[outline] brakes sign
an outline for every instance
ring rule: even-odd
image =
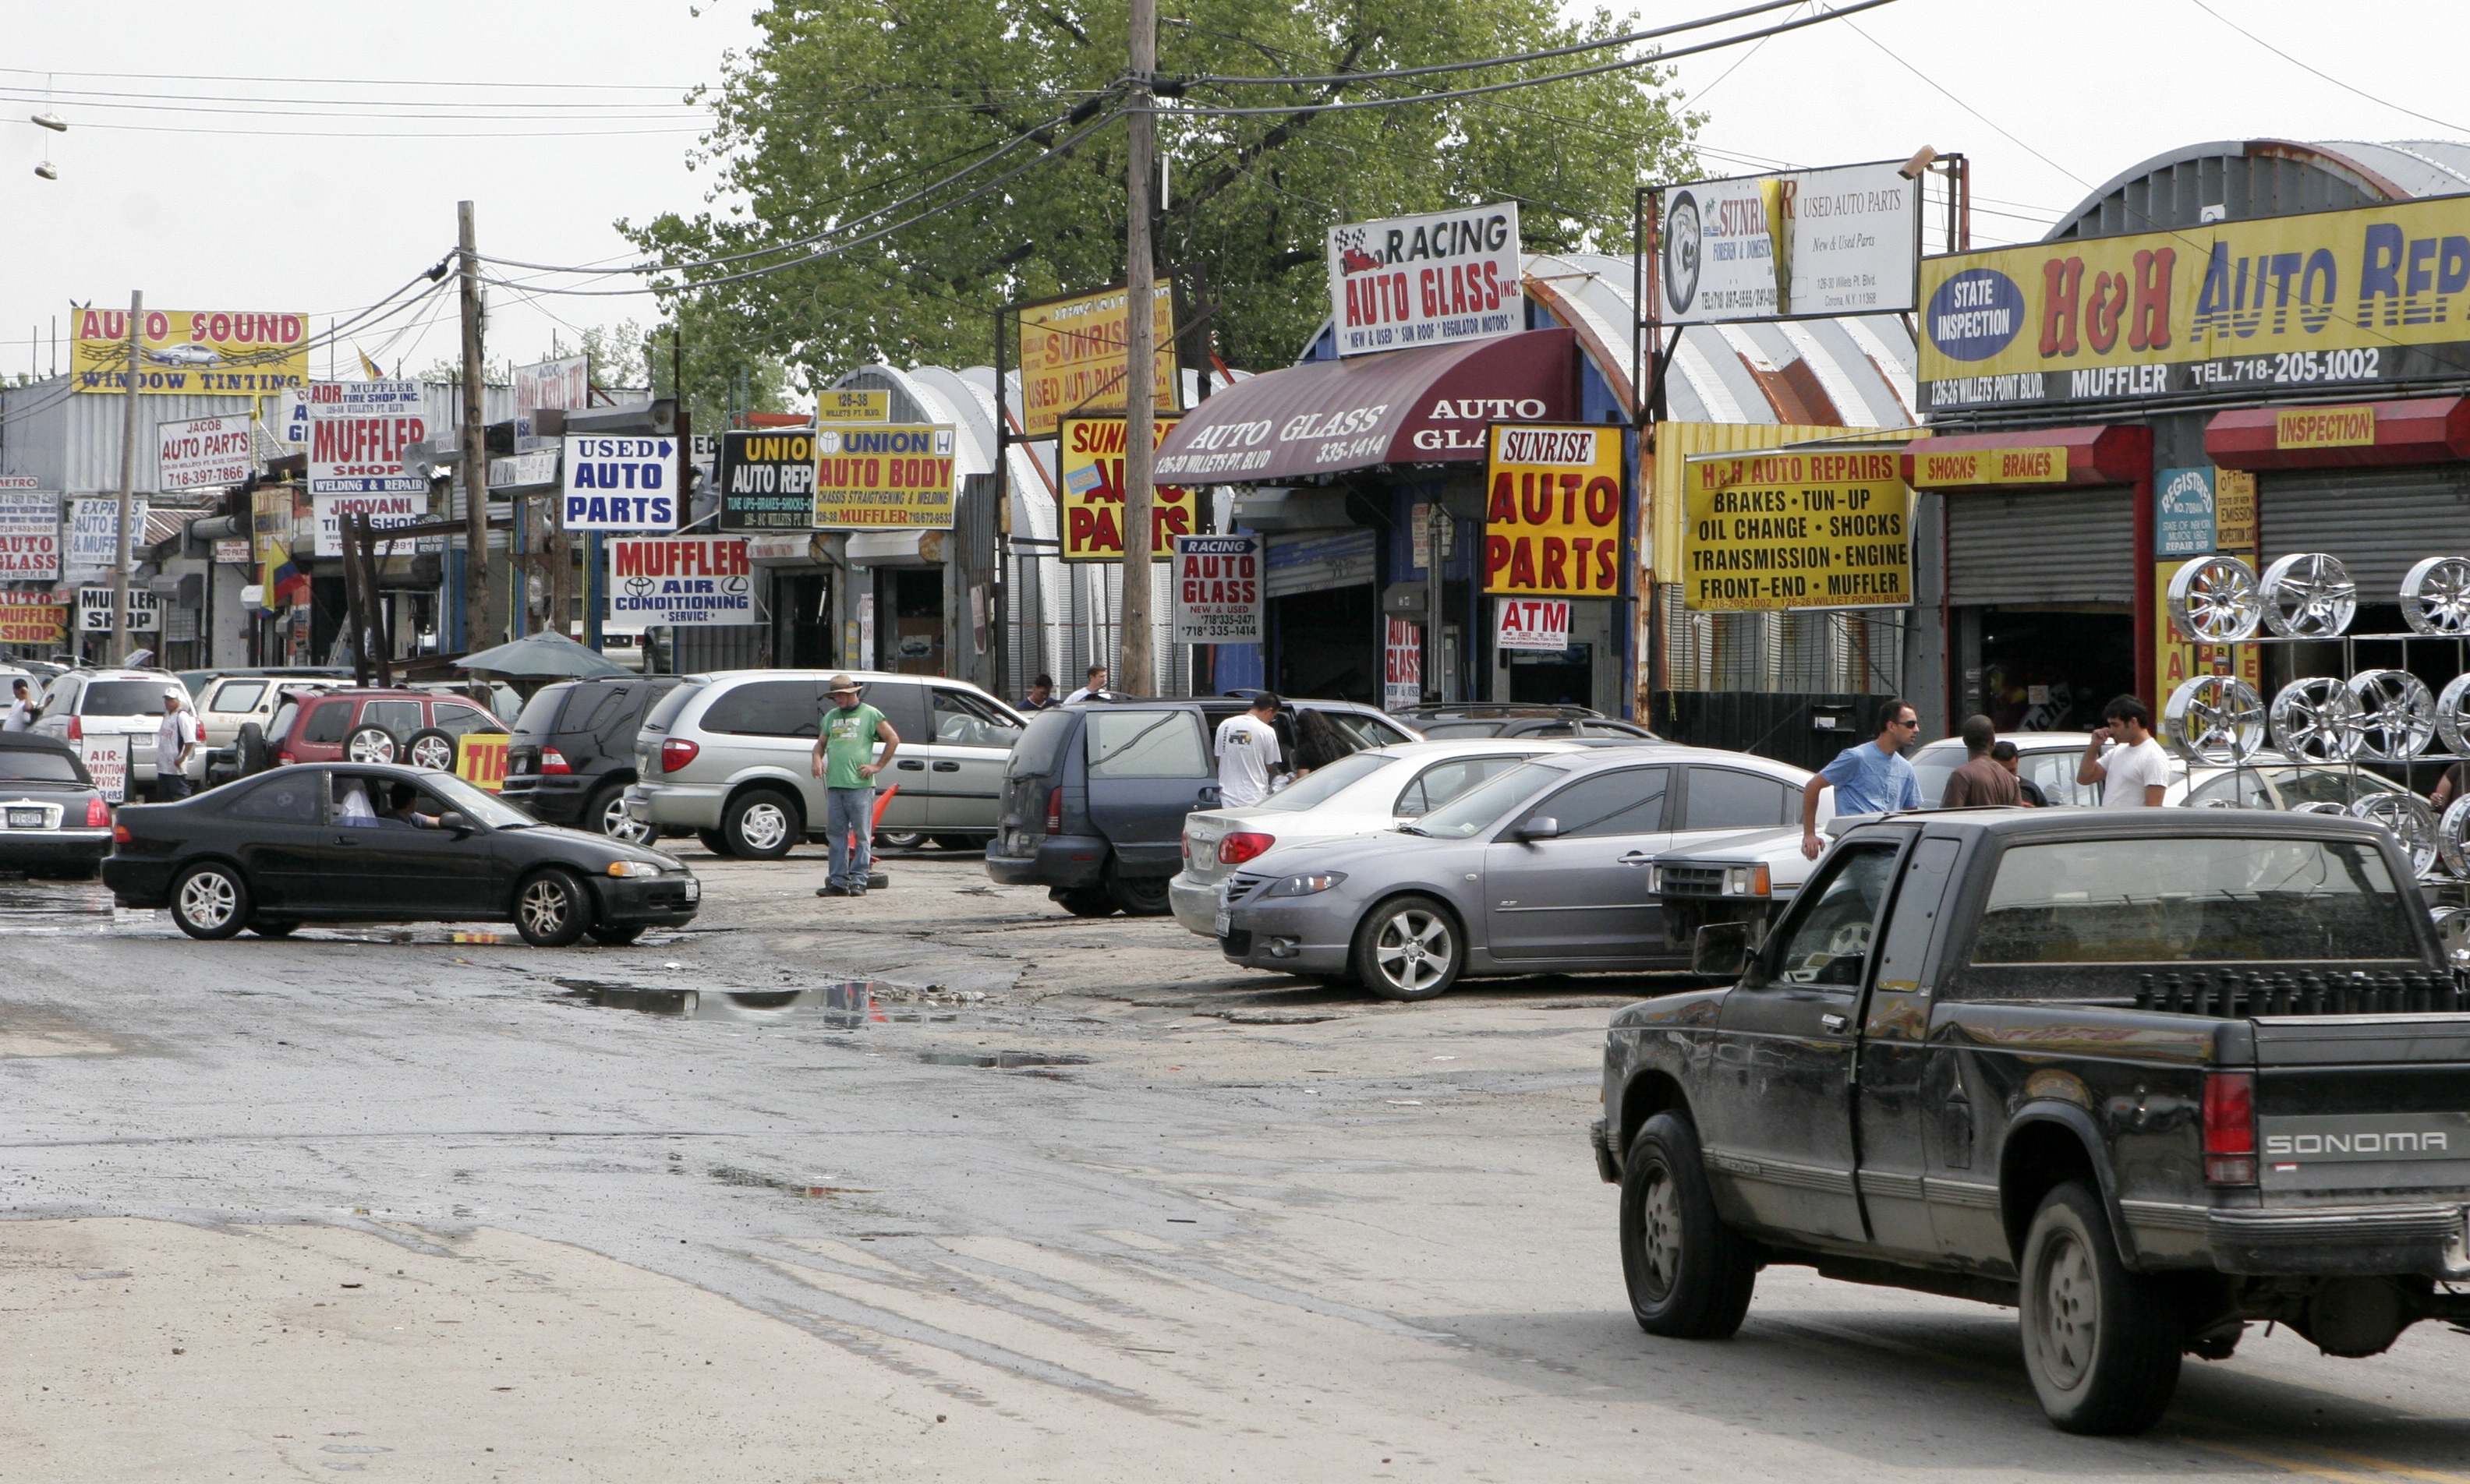
[[[679,444],[676,438],[571,434],[565,438],[561,525],[568,530],[667,531],[678,525]]]

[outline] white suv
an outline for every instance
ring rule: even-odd
[[[155,737],[162,721],[165,690],[177,689],[186,698],[186,687],[176,675],[162,669],[73,669],[53,681],[33,730],[74,743],[87,736],[127,735],[129,789],[153,783],[156,770]]]
[[[802,839],[821,840],[827,802],[824,780],[811,776],[811,756],[833,671],[768,669],[691,675],[658,703],[641,724],[636,739],[637,780],[624,795],[629,815],[656,830],[691,830],[714,852],[761,859],[784,855]],[[1007,757],[1027,723],[1006,705],[966,682],[921,675],[857,672],[865,703],[876,707],[902,740],[893,766],[876,777],[877,789],[899,789],[882,807],[881,833],[925,835],[947,846],[981,846],[995,833]]]

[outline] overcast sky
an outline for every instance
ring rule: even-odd
[[[0,371],[48,370],[50,321],[75,300],[120,306],[141,286],[155,308],[307,311],[324,320],[375,302],[452,246],[456,200],[476,199],[484,250],[565,265],[624,254],[611,221],[698,206],[706,178],[684,168],[698,118],[679,98],[752,39],[752,0],[712,0],[698,18],[682,0],[435,0],[414,8],[133,0],[70,5],[4,0],[9,65],[1,79],[0,218],[9,223],[9,271],[0,275]],[[2260,135],[2313,139],[2470,136],[2400,110],[2470,116],[2454,84],[2459,0],[2348,0],[2334,33],[2320,2],[2207,0],[2249,31],[2332,75],[2329,81],[2268,52],[2186,0],[1901,0],[1857,18],[1678,63],[1694,104],[1713,115],[1702,136],[1711,173],[1904,156],[1923,143],[1974,160],[1977,244],[2030,238],[2095,185],[2146,156],[2193,141]],[[494,296],[491,354],[532,359],[571,328],[653,318],[648,299],[547,301],[566,325],[499,290]],[[452,302],[424,333],[410,314],[356,338],[371,355],[416,369],[454,351]],[[1633,6],[1650,25],[1719,9],[1717,0],[1657,0]],[[24,122],[45,106],[73,125],[64,136]],[[47,158],[60,179],[34,175]]]

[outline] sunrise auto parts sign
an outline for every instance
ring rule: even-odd
[[[1510,202],[1447,212],[1335,226],[1327,234],[1326,254],[1338,353],[1343,357],[1425,345],[1453,343],[1518,333],[1526,327],[1521,285],[1518,206]]]
[[[1907,313],[1915,306],[1921,189],[1893,163],[1883,162],[1697,182],[1663,190],[1657,194],[1654,313],[1660,323],[1672,325],[1829,315]]]

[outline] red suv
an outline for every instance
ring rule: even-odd
[[[456,739],[468,733],[505,731],[504,723],[473,702],[420,691],[349,688],[300,694],[283,703],[267,730],[275,764],[320,762],[400,762],[445,771],[454,769]]]

